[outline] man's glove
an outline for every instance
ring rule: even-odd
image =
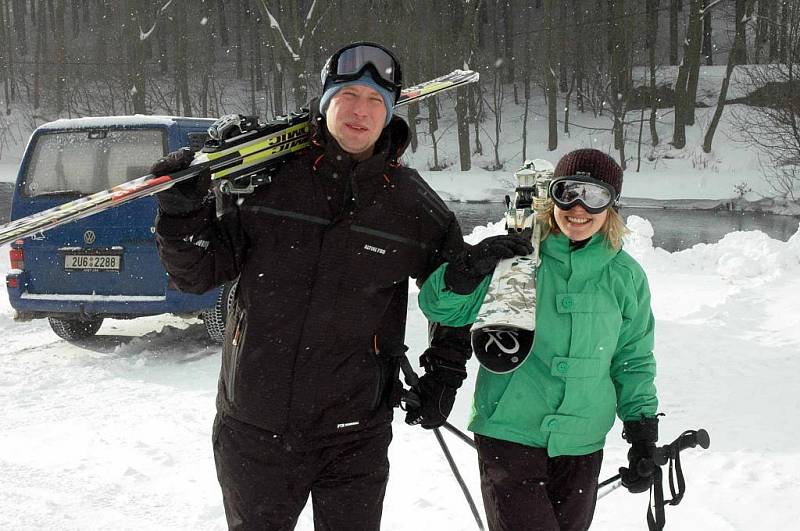
[[[632,445],[628,453],[629,467],[623,467],[619,469],[622,485],[632,493],[638,493],[647,491],[653,483],[653,477],[654,465],[652,461],[656,448],[655,444],[658,439],[658,417],[643,417],[638,421],[624,421],[623,438]]]
[[[200,210],[211,186],[211,176],[210,171],[206,170],[196,177],[188,179],[177,184],[168,189],[156,194],[160,210],[166,214],[176,216],[185,216]],[[151,174],[158,176],[174,173],[189,168],[194,158],[194,154],[191,149],[184,147],[167,155],[156,162],[150,169]]]
[[[466,367],[439,358],[434,355],[437,347],[431,347],[421,356],[420,361],[425,370],[425,374],[420,377],[417,385],[412,388],[410,392],[416,399],[416,403],[412,405],[411,400],[407,400],[407,412],[405,422],[411,425],[419,424],[426,429],[438,428],[444,424],[452,409],[457,391],[466,377]]]
[[[469,246],[461,256],[448,263],[444,278],[446,287],[457,294],[468,294],[475,290],[486,275],[491,274],[498,263],[503,259],[527,255],[533,252],[533,246],[529,238],[518,235],[500,235],[487,238],[473,246]]]

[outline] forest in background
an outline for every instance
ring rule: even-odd
[[[495,155],[503,137],[503,106],[513,102],[523,108],[523,151],[533,95],[547,117],[549,150],[557,149],[560,128],[568,132],[571,113],[607,114],[620,160],[626,161],[625,149],[640,124],[649,122],[649,145],[668,142],[678,150],[686,145],[685,127],[694,126],[698,80],[703,65],[727,65],[717,109],[705,135],[704,150],[711,151],[714,133],[726,101],[727,85],[735,65],[760,64],[766,67],[750,71],[753,101],[768,113],[751,125],[753,142],[787,144],[779,159],[791,166],[800,159],[800,134],[796,125],[797,91],[793,73],[800,44],[800,0],[280,0],[0,0],[0,154],[14,128],[28,130],[55,118],[139,113],[214,117],[233,112],[270,117],[297,109],[320,92],[318,73],[330,53],[348,42],[372,39],[395,50],[402,63],[406,86],[466,66],[481,73],[481,83],[457,91],[454,97],[460,169],[470,170],[472,155],[493,148],[481,145],[479,127],[492,132]],[[425,130],[434,141],[440,118],[439,97],[408,107],[413,149],[417,147],[417,130]],[[669,108],[674,124],[671,138],[659,138],[655,125]],[[669,83],[657,82],[658,70],[677,66],[677,75]],[[781,128],[765,127],[775,121],[777,112]],[[503,168],[498,155],[494,169]]]

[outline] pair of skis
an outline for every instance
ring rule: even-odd
[[[248,123],[236,123],[240,133],[231,138],[212,140],[196,156],[192,166],[185,170],[169,175],[147,175],[35,214],[18,219],[0,227],[0,245],[33,235],[123,204],[136,199],[163,191],[182,181],[194,178],[204,171],[210,170],[214,179],[220,180],[222,192],[246,193],[252,192],[255,186],[265,181],[262,176],[288,155],[307,148],[310,144],[310,117],[308,113],[297,113],[266,124],[253,120]],[[456,70],[447,75],[410,87],[402,91],[396,107],[413,103],[453,88],[478,81],[479,73],[467,70]]]

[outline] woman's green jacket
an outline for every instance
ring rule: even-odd
[[[626,252],[610,248],[598,233],[583,247],[571,251],[569,239],[559,234],[552,234],[541,243],[541,265],[537,272],[535,334],[532,352],[518,369],[509,374],[494,374],[481,367],[478,374],[469,429],[482,435],[546,449],[551,457],[562,455],[586,455],[602,448],[607,434],[613,425],[615,412],[623,421],[655,416],[658,404],[654,382],[656,365],[653,353],[654,322],[647,279],[642,267]],[[489,276],[470,295],[460,295],[446,289],[443,279],[446,263],[427,279],[419,295],[420,307],[428,319],[450,326],[463,326],[474,322],[488,288]]]

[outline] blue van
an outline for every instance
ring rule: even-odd
[[[19,321],[47,317],[54,332],[66,340],[79,340],[96,334],[105,318],[125,319],[167,313],[193,317],[201,316],[212,339],[221,341],[230,289],[214,290],[202,295],[182,293],[170,282],[157,254],[154,231],[156,201],[152,195],[11,243],[11,268],[6,278],[9,299]],[[136,115],[56,120],[38,127],[32,134],[22,160],[13,194],[10,217],[12,221],[145,175],[153,162],[167,153],[186,145],[200,150],[206,138],[206,130],[213,120],[208,119]]]

